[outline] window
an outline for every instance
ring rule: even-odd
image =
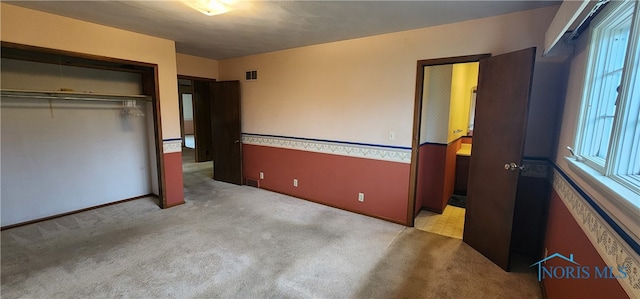
[[[591,36],[587,64],[587,74],[583,96],[582,107],[576,142],[578,154],[584,159],[584,163],[600,175],[610,179],[634,193],[634,198],[625,198],[636,206],[640,207],[640,158],[640,77],[638,73],[640,57],[640,9],[637,1],[612,1],[592,22]]]

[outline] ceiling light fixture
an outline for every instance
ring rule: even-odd
[[[201,12],[206,15],[209,16],[217,15],[225,13],[231,10],[230,4],[232,4],[233,0],[183,0],[183,2],[192,8],[196,10]]]

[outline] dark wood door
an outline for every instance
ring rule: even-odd
[[[193,107],[194,128],[195,150],[195,158],[196,162],[200,162],[211,161],[213,156],[212,141],[212,132],[211,105],[212,99],[211,95],[210,82],[197,80],[193,80]]]
[[[240,81],[222,81],[212,83],[213,96],[212,115],[213,156],[214,170],[213,179],[235,184],[242,184],[241,124],[240,113]]]
[[[535,57],[535,47],[480,60],[479,78],[472,155],[470,164],[465,221],[463,240],[499,266],[508,271],[510,264],[510,249],[515,202],[519,173],[519,169],[505,169],[505,164],[515,163],[519,166],[522,162],[529,102]]]

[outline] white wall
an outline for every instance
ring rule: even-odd
[[[416,77],[416,64],[417,60],[477,54],[490,53],[495,55],[535,46],[542,48],[545,32],[558,7],[550,7],[476,20],[299,48],[219,61],[221,80],[243,80],[245,70],[256,69],[260,72],[258,81],[242,83],[242,104],[243,132],[359,142],[411,147],[412,122]],[[388,131],[396,131],[396,140],[388,140]]]
[[[422,87],[422,95],[421,102],[422,100],[421,113],[419,139],[419,144],[423,144],[423,143],[427,142],[427,132],[426,128],[428,111],[428,107],[426,104],[426,99],[430,93],[430,89],[431,71],[431,67],[425,67],[424,69]]]
[[[452,82],[453,65],[425,66],[425,73],[429,73],[429,76],[424,78],[423,87],[427,92],[423,92],[422,106],[423,110],[420,135],[421,143],[427,142],[431,143],[448,144],[448,131],[450,111],[451,92]]]
[[[182,95],[183,107],[183,120],[193,121],[193,111],[192,94],[184,94]]]
[[[2,97],[1,108],[1,192],[2,206],[0,223],[4,226],[157,192],[157,174],[155,168],[155,149],[149,144],[154,144],[153,135],[152,109],[150,103],[137,103],[141,110],[146,110],[147,117],[127,117],[122,115],[122,102],[96,102],[32,99]],[[77,91],[116,94],[139,94],[141,89],[139,74],[54,65],[49,64],[2,59],[2,89],[56,90],[63,88],[71,88]]]

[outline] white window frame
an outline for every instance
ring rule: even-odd
[[[622,138],[612,138],[610,145],[613,156],[615,160],[605,174],[610,176],[616,181],[638,194],[640,199],[640,80],[640,3],[637,1],[629,1],[635,5],[628,50],[623,73],[621,85],[621,91],[618,105],[620,109],[613,129],[612,136],[622,136]]]
[[[640,65],[640,4],[636,1],[612,1],[604,9],[592,22],[589,32],[588,60],[580,114],[576,134],[576,148],[578,155],[582,157],[580,162],[571,161],[577,171],[585,179],[592,183],[597,189],[606,190],[605,194],[610,198],[613,204],[634,215],[638,215],[640,208],[640,171],[629,166],[638,164],[640,158],[640,130],[638,126],[640,119],[640,79],[638,69]],[[590,156],[588,143],[592,141],[584,133],[594,126],[589,124],[589,105],[592,104],[596,75],[594,70],[603,66],[598,66],[598,44],[600,40],[600,25],[609,27],[625,18],[624,12],[628,10],[632,11],[631,26],[621,79],[616,108],[606,159]]]

